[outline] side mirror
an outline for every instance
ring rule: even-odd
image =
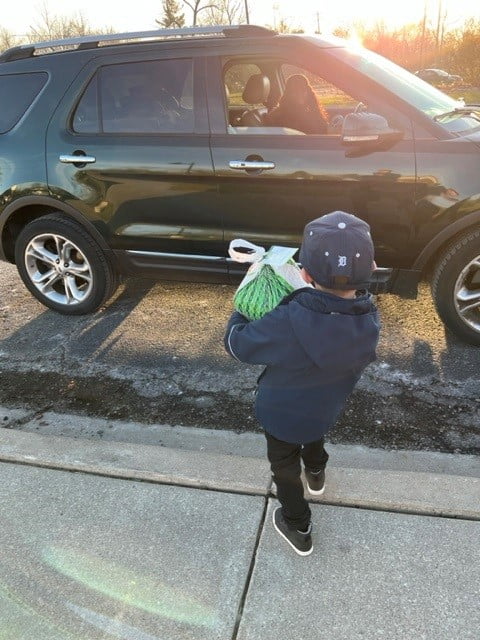
[[[391,145],[403,138],[403,132],[390,128],[387,120],[382,116],[374,113],[364,112],[355,112],[346,115],[343,121],[341,140],[343,145],[368,146],[374,146]]]

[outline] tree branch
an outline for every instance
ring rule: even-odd
[[[220,9],[219,8],[217,5],[213,4],[209,5],[206,5],[197,9],[197,13],[198,13],[202,10],[210,8]]]

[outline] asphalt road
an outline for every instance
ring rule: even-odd
[[[261,368],[244,366],[230,359],[223,350],[222,338],[226,321],[230,314],[234,287],[132,279],[123,284],[115,298],[94,315],[81,317],[62,316],[46,309],[32,298],[19,279],[15,267],[2,263],[0,267],[0,404],[33,407],[40,413],[48,409],[155,423],[192,425],[241,431],[259,429],[253,414],[252,402],[256,378]],[[377,361],[365,373],[342,418],[330,437],[331,441],[389,448],[425,449],[471,453],[480,452],[479,377],[480,349],[460,342],[447,334],[435,312],[427,285],[423,286],[418,301],[408,301],[385,295],[378,298],[383,326]]]

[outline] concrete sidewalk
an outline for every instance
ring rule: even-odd
[[[183,639],[260,640],[296,639],[478,640],[480,625],[480,467],[471,457],[404,453],[398,456],[358,450],[361,466],[354,467],[355,450],[332,446],[326,494],[312,503],[314,553],[305,559],[297,556],[272,528],[271,517],[276,504],[267,464],[259,454],[259,439],[201,430],[162,428],[162,439],[177,446],[159,446],[121,441],[99,441],[0,428],[0,496],[3,520],[0,529],[0,638],[11,640]],[[88,419],[69,416],[68,423],[85,432]],[[231,455],[235,438],[243,455]]]

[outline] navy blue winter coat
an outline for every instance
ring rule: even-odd
[[[353,299],[346,299],[311,288],[302,288],[286,297],[279,306],[258,320],[250,322],[238,312],[233,313],[228,324],[224,341],[226,350],[235,358],[245,363],[266,365],[266,369],[260,377],[255,407],[257,417],[265,430],[276,438],[287,442],[303,444],[320,439],[334,424],[365,367],[375,359],[380,326],[378,313],[370,295],[365,294]]]

